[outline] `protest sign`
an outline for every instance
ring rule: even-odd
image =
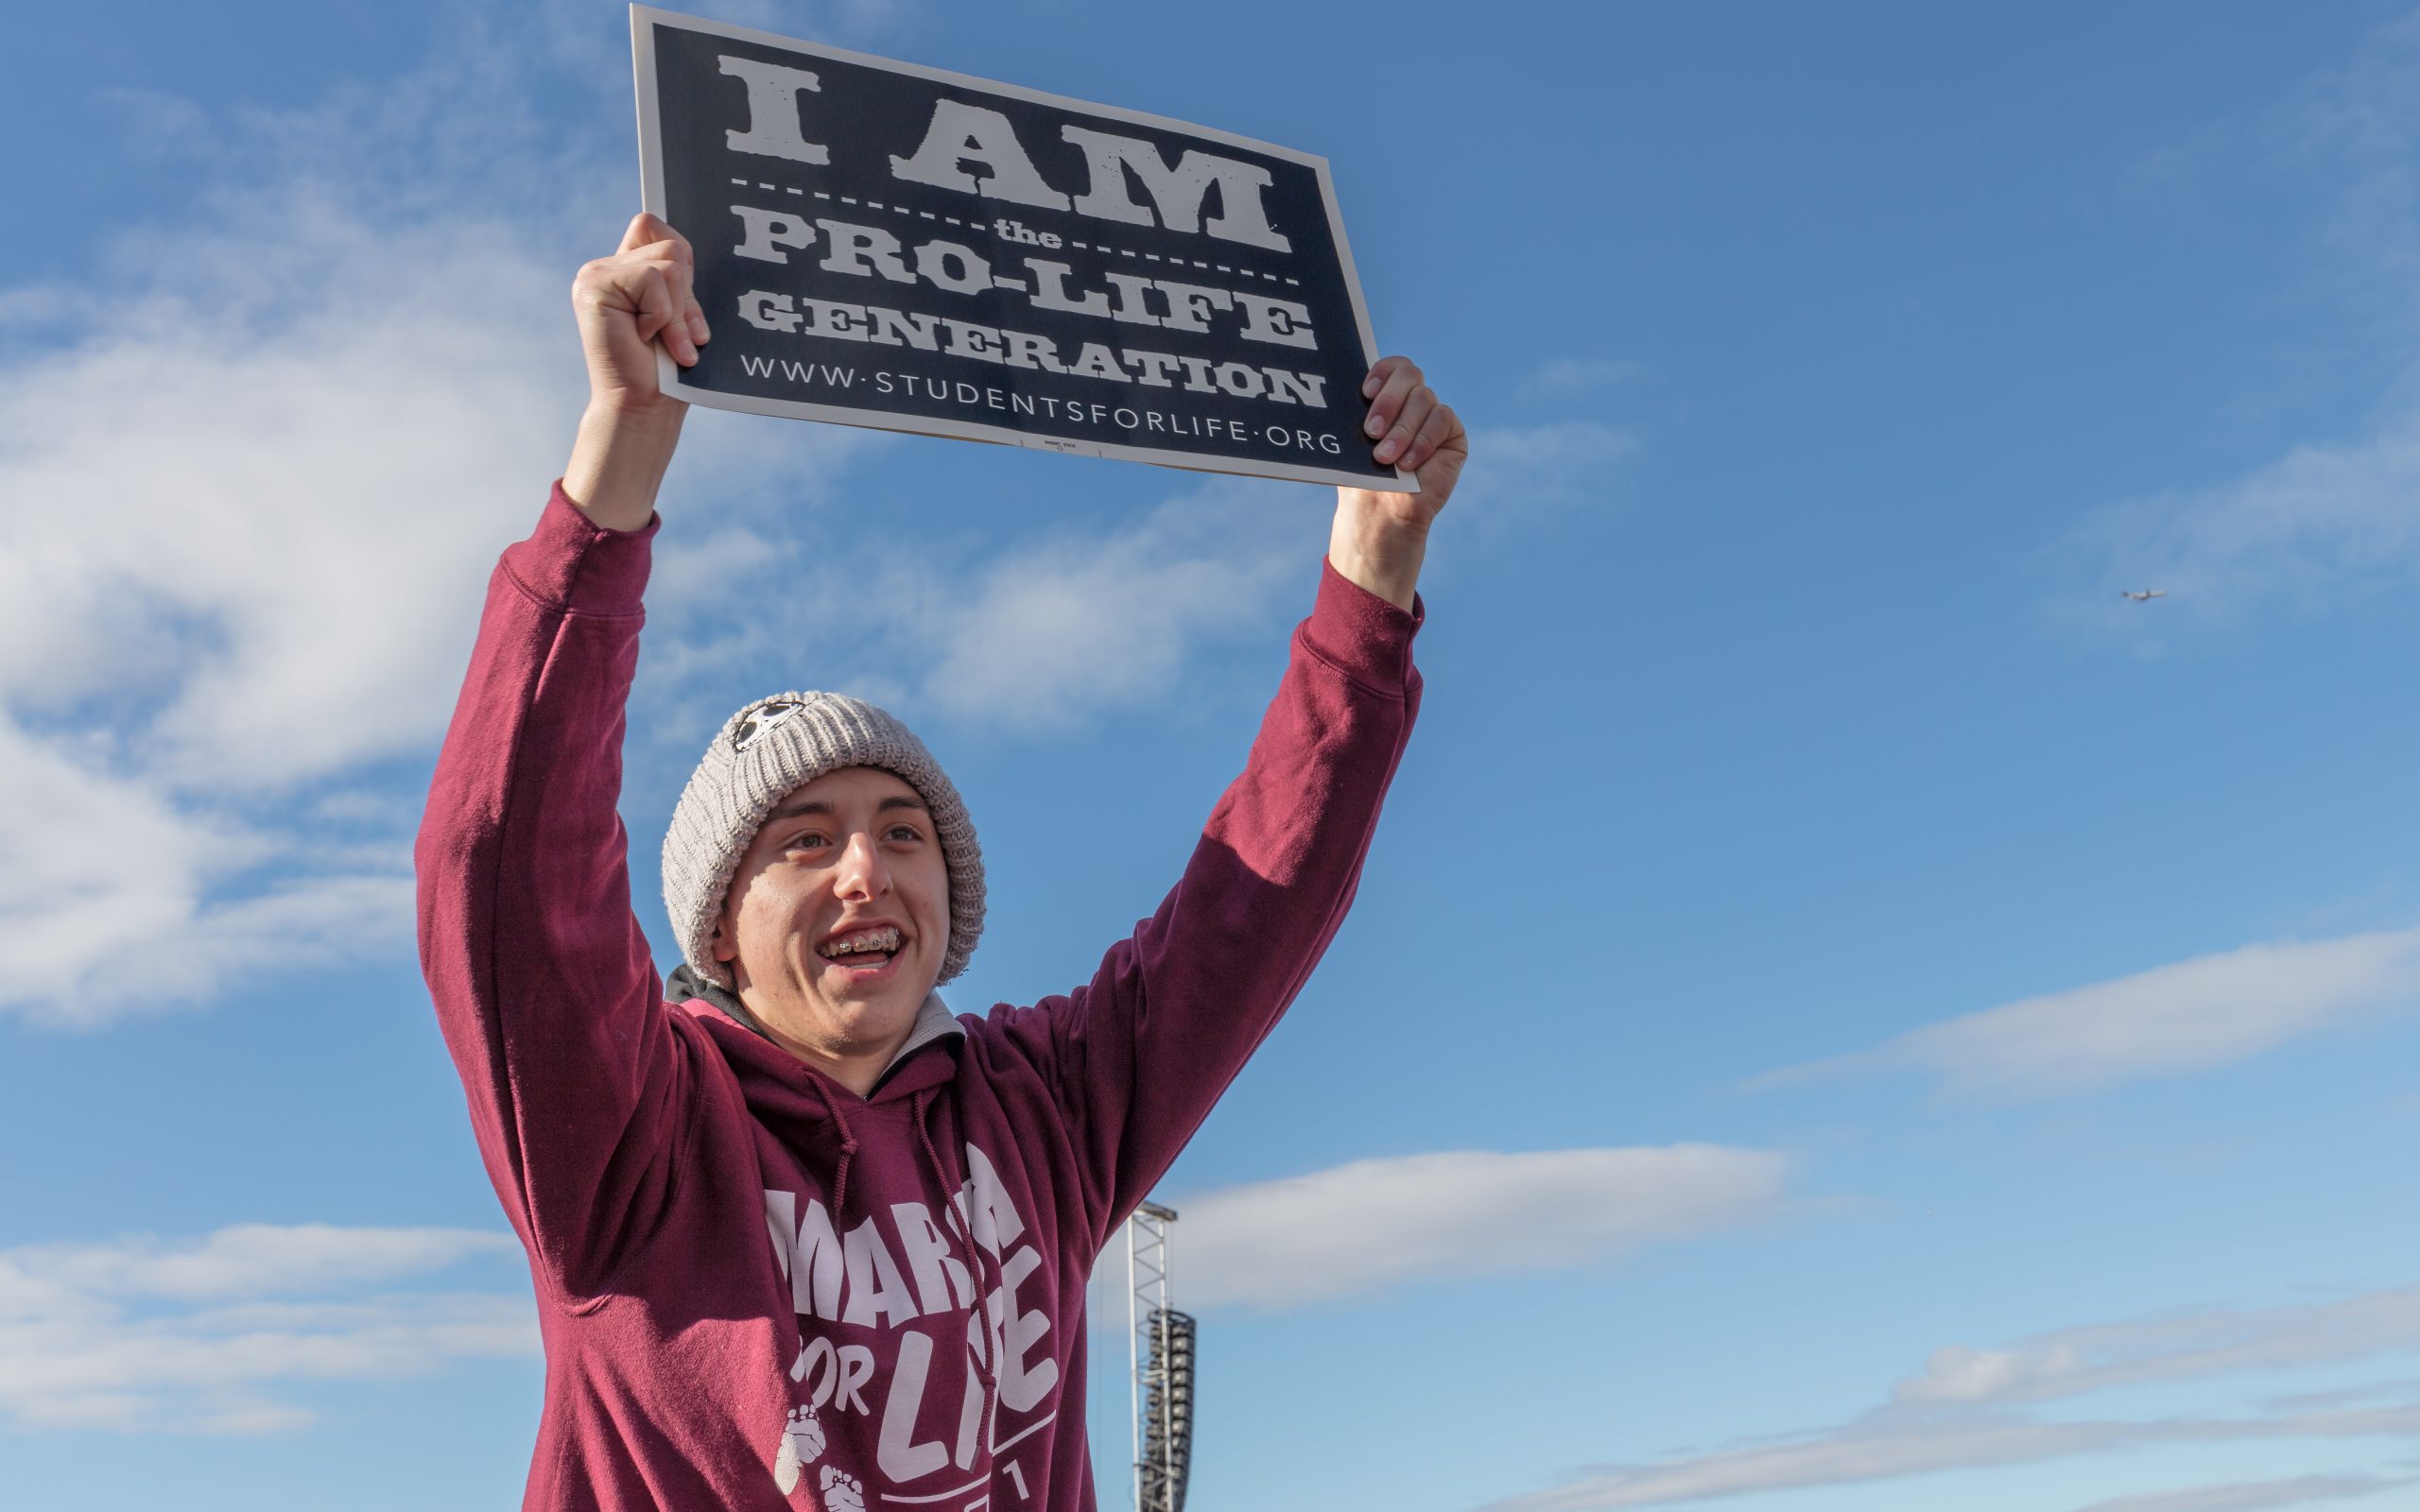
[[[1359,383],[1377,355],[1323,159],[1183,123],[635,6],[631,9],[646,207],[686,234],[697,252],[696,293],[715,335],[690,369],[663,359],[666,391],[711,406],[1148,461],[1170,466],[1399,490],[1415,489],[1409,474],[1374,461]]]

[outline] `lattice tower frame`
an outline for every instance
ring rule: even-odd
[[[1175,1310],[1172,1284],[1172,1230],[1179,1214],[1165,1206],[1145,1201],[1126,1224],[1129,1284],[1131,1422],[1132,1434],[1132,1498],[1136,1512],[1181,1512],[1190,1460],[1193,1330],[1191,1319]]]

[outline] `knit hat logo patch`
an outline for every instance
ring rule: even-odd
[[[770,699],[747,712],[732,731],[731,742],[733,752],[743,752],[763,736],[804,711],[805,703],[787,699]]]

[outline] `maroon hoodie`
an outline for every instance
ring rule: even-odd
[[[546,1355],[545,1402],[524,1505],[533,1508],[825,1508],[832,1512],[1053,1512],[1094,1505],[1084,1431],[1083,1291],[1093,1260],[1168,1165],[1304,982],[1342,918],[1420,696],[1409,647],[1418,621],[1327,571],[1241,777],[1222,796],[1177,887],[1067,995],[962,1018],[905,1054],[862,1099],[702,1000],[667,1004],[630,902],[625,835],[616,814],[626,701],[636,660],[652,534],[597,528],[556,490],[533,536],[507,550],[493,576],[472,664],[445,743],[417,849],[423,963],[491,1178],[531,1259]]]

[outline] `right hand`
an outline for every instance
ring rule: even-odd
[[[651,214],[642,213],[632,219],[615,254],[584,265],[574,281],[573,299],[591,385],[591,406],[640,413],[669,405],[679,410],[686,405],[661,393],[653,348],[657,340],[681,367],[694,366],[710,333],[693,290],[694,262],[690,243],[670,226]]]

